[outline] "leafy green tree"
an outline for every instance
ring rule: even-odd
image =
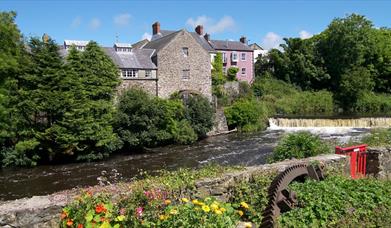
[[[185,117],[190,123],[190,124],[198,136],[200,138],[206,136],[206,133],[212,129],[213,125],[214,111],[212,107],[207,98],[199,95],[195,95],[193,96],[189,96],[185,103]]]
[[[375,82],[375,86],[374,91],[382,93],[391,93],[391,29],[387,28],[382,28],[378,29],[372,29],[372,37],[374,45],[374,49],[372,49],[372,53],[371,58],[369,61],[373,66],[374,78]]]
[[[223,64],[222,53],[217,52],[213,62],[212,63],[212,73],[211,71],[212,79],[212,89],[213,95],[217,96],[218,97],[223,97],[225,94],[224,88],[223,86],[226,81],[226,78],[223,71]]]
[[[227,77],[229,81],[237,81],[237,74],[239,70],[239,68],[235,67],[230,67],[227,72]]]

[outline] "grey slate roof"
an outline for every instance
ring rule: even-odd
[[[145,40],[142,40],[132,44],[132,47],[138,49],[143,48],[148,42],[149,44],[149,40],[147,39],[143,39]]]
[[[253,49],[246,45],[238,41],[234,41],[216,40],[211,40],[210,43],[214,49],[219,50],[227,50],[246,51],[253,51]]]
[[[192,36],[203,48],[209,52],[215,52],[215,51],[209,43],[210,42],[206,41],[204,37],[199,35],[195,32],[189,32]],[[179,32],[180,30],[179,31],[167,30],[160,30],[160,33],[153,36],[152,42],[158,41],[159,42],[163,42],[163,40],[160,39],[163,38],[172,34]],[[165,43],[166,41],[166,40],[164,41]],[[166,43],[163,45],[164,46]],[[151,48],[150,46],[149,48]]]
[[[167,35],[163,36],[160,38],[154,40],[145,45],[143,48],[152,49],[156,49],[154,50],[158,51],[164,47],[174,38],[176,34],[180,32],[181,30],[178,31],[170,33]]]
[[[155,51],[156,50],[146,49],[134,49],[133,48],[131,52],[116,52],[114,48],[112,47],[103,47],[104,52],[108,55],[119,68],[123,68],[144,69],[157,69],[156,65],[152,62],[151,57]],[[60,54],[63,58],[67,55],[68,51],[63,47],[65,46],[60,46]]]

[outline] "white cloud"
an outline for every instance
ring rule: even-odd
[[[72,21],[71,26],[71,28],[78,28],[81,24],[82,20],[80,16],[75,17]]]
[[[299,32],[299,35],[301,39],[307,39],[312,37],[314,35],[309,32],[305,30],[303,30]]]
[[[142,35],[142,40],[146,39],[151,40],[152,36],[152,35],[146,32]]]
[[[284,42],[281,36],[273,32],[268,32],[265,36],[262,41],[262,45],[261,46],[265,49],[269,50],[273,48],[275,48],[280,49],[279,45]]]
[[[206,33],[207,32],[211,34],[218,33],[220,33],[228,30],[233,30],[236,26],[236,24],[234,20],[231,16],[225,16],[216,22],[214,19],[204,15],[202,16],[198,16],[196,19],[190,18],[187,20],[186,24],[190,26],[194,29],[197,25],[203,25]]]
[[[125,14],[121,14],[117,15],[113,18],[115,26],[116,25],[121,26],[125,26],[129,24],[131,17],[131,15],[127,13],[123,13]]]
[[[89,24],[89,28],[93,30],[94,30],[98,29],[101,25],[101,21],[97,18],[93,18],[90,22]]]

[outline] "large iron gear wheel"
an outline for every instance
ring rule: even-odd
[[[294,181],[303,181],[307,178],[310,178],[319,181],[324,179],[323,170],[323,166],[316,165],[312,165],[298,164],[287,168],[276,177],[271,184],[268,190],[268,204],[262,214],[263,216],[262,222],[260,227],[270,228],[274,226],[279,215],[284,212],[289,211],[297,205],[296,193],[288,189],[289,184]]]

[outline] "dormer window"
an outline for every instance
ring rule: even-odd
[[[89,42],[88,41],[76,40],[66,40],[65,39],[64,44],[65,49],[69,49],[73,46],[79,51],[84,51],[86,47]]]
[[[118,52],[130,52],[132,51],[132,47],[131,44],[121,43],[115,43],[114,46],[115,51]]]

